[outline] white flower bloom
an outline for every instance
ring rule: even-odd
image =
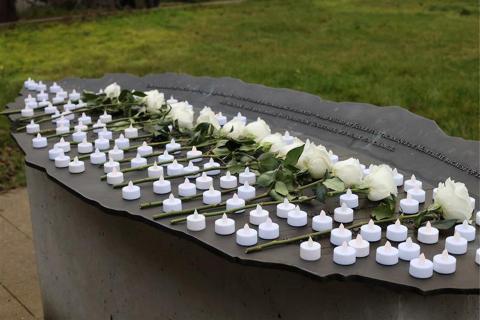
[[[173,121],[177,121],[180,128],[193,129],[194,111],[184,102],[177,102],[179,103],[171,104],[171,109],[167,116],[167,118],[171,119]]]
[[[313,178],[317,179],[323,177],[327,171],[331,168],[332,164],[328,152],[324,146],[320,145],[316,145],[308,140],[307,140],[305,144],[304,150],[299,158],[296,166],[302,170],[307,170]]]
[[[270,152],[277,153],[280,149],[281,148],[285,146],[282,136],[280,133],[275,133],[267,136],[263,138],[260,142],[260,146],[265,146],[270,145],[270,149],[269,150]]]
[[[222,132],[228,137],[237,140],[243,136],[245,128],[245,126],[241,120],[237,118],[233,118],[233,119],[226,123],[222,128]]]
[[[153,114],[155,113],[159,113],[161,108],[164,104],[165,103],[164,94],[159,92],[158,90],[153,90],[145,92],[146,96],[146,97],[143,98],[143,101],[146,105],[146,111]]]
[[[260,141],[271,133],[271,130],[267,123],[262,119],[258,117],[256,121],[252,122],[245,126],[244,135],[245,137],[249,137],[253,138],[256,142],[260,142]]]
[[[202,123],[210,123],[215,129],[219,129],[220,125],[216,116],[214,112],[209,107],[205,107],[200,111],[200,115],[198,117],[196,122],[197,124]]]
[[[369,189],[368,195],[368,199],[372,201],[379,201],[384,199],[392,195],[397,196],[397,188],[393,176],[393,170],[387,165],[383,164],[378,166],[374,165],[371,166],[369,175],[365,177],[361,187]]]
[[[443,217],[446,219],[457,219],[458,221],[469,220],[471,217],[473,210],[472,204],[469,197],[468,191],[464,183],[456,182],[449,178],[443,183],[439,183],[437,191],[434,197],[434,202],[441,206]]]
[[[278,153],[279,156],[283,158],[284,158],[289,151],[300,146],[304,144],[305,143],[301,140],[295,137],[294,142],[287,145],[288,144],[283,143],[283,146],[279,148]]]
[[[108,98],[118,98],[121,92],[121,88],[117,83],[113,83],[109,85],[104,89],[104,92]]]
[[[333,166],[332,172],[334,176],[335,176],[342,180],[347,187],[355,186],[360,185],[363,175],[363,171],[361,167],[358,159],[353,158],[349,158],[349,159],[337,162]]]

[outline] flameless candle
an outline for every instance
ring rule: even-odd
[[[259,224],[258,236],[262,239],[269,240],[275,239],[279,237],[279,226],[277,223],[273,223],[271,219],[267,217],[266,221]]]
[[[430,221],[427,221],[426,225],[425,227],[421,227],[418,229],[417,240],[422,243],[429,244],[433,244],[438,242],[439,234],[439,230],[436,228],[432,227]]]
[[[335,164],[337,161],[338,163],[339,157],[332,152],[332,150],[329,150],[328,152],[330,160],[331,160],[332,164]]]
[[[399,219],[397,219],[395,223],[387,226],[386,238],[391,241],[400,242],[405,241],[407,238],[408,228],[405,226],[401,224]]]
[[[188,165],[182,169],[184,174],[189,174],[188,177],[189,178],[195,178],[199,176],[198,172],[200,169],[199,167],[194,165],[192,161],[189,161]]]
[[[339,224],[341,225],[337,228],[332,229],[331,233],[330,234],[330,242],[335,245],[338,246],[342,244],[343,242],[347,242],[351,240],[352,238],[352,233],[349,229],[345,229],[343,224]]]
[[[123,160],[124,156],[124,151],[118,148],[119,147],[115,144],[113,149],[109,150],[108,152],[109,158],[111,158],[116,161],[118,161]]]
[[[180,152],[181,145],[180,144],[176,142],[174,138],[173,137],[169,143],[165,145],[165,149],[169,152],[174,154]]]
[[[37,83],[33,80],[29,78],[25,83],[25,87],[29,90],[32,91],[36,89]]]
[[[104,172],[107,173],[111,172],[114,169],[112,168],[117,168],[115,169],[120,170],[120,166],[119,162],[115,161],[111,158],[109,158],[109,161],[108,161],[103,164],[104,168]]]
[[[26,126],[26,132],[29,134],[34,134],[39,132],[40,130],[40,126],[33,121],[35,120],[31,120],[29,124],[27,125]]]
[[[469,197],[473,210],[475,207],[475,198],[471,197]]]
[[[418,212],[419,210],[419,204],[418,200],[414,199],[410,193],[407,193],[407,197],[405,199],[401,199],[400,202],[400,208],[402,213],[407,214],[414,214]]]
[[[77,145],[77,149],[78,153],[83,154],[87,153],[91,153],[93,151],[93,147],[92,143],[88,142],[86,138],[85,138]]]
[[[130,160],[130,167],[133,168],[134,168],[146,165],[147,163],[147,159],[140,156],[141,155],[137,153],[135,157]]]
[[[87,103],[83,102],[80,98],[80,100],[78,100],[76,107],[76,109],[83,108],[87,106]]]
[[[398,171],[395,167],[393,170],[393,175],[394,181],[396,186],[399,187],[403,185],[404,176],[398,172]]]
[[[171,183],[169,180],[165,180],[163,175],[164,174],[160,175],[159,179],[153,183],[153,189],[154,193],[159,194],[166,194],[171,192]]]
[[[45,99],[46,100],[43,100],[38,103],[38,107],[43,108],[44,108],[50,105],[50,102],[49,101]],[[45,113],[45,110],[44,111]]]
[[[68,123],[65,122],[64,125],[70,125],[70,121],[75,119],[75,114],[70,111],[65,111],[61,113],[62,118],[68,120]],[[59,125],[58,121],[57,124],[58,125]]]
[[[370,242],[375,242],[380,240],[381,238],[381,227],[377,225],[376,226],[374,222],[371,218],[368,223],[369,224],[362,225],[360,229],[360,233],[363,239]]]
[[[94,153],[91,153],[90,156],[90,162],[93,164],[102,164],[106,162],[106,155],[103,151],[102,153],[98,148],[96,148]]]
[[[148,167],[147,171],[148,177],[153,178],[159,178],[162,174],[163,176],[163,167],[157,165],[157,164],[156,160],[153,165],[149,167]]]
[[[220,167],[220,164],[214,161],[213,158],[210,158],[208,162],[204,164],[203,168],[206,169],[214,168],[216,167]],[[207,175],[212,176],[212,175],[216,175],[220,174],[220,170],[209,170],[208,172],[207,170]]]
[[[73,161],[69,163],[69,172],[72,173],[76,174],[77,173],[81,173],[85,171],[85,167],[84,162],[79,160],[77,156],[75,156]]]
[[[409,189],[406,194],[412,196],[410,197],[416,200],[420,203],[424,203],[425,202],[425,198],[426,192],[422,189],[417,186],[414,186],[416,187]]]
[[[124,134],[126,138],[134,138],[138,137],[138,129],[134,127],[133,126],[131,123],[129,127],[124,129]]]
[[[340,203],[341,205],[346,204],[347,206],[348,207],[353,209],[354,208],[358,207],[359,203],[358,202],[358,195],[352,194],[351,189],[347,189],[346,193],[341,195],[340,198]]]
[[[111,122],[112,120],[112,116],[109,114],[108,114],[106,110],[105,110],[103,114],[99,116],[99,120],[103,123],[105,124]]]
[[[78,143],[82,142],[85,138],[86,140],[86,132],[82,131],[78,126],[77,128],[73,134],[72,135],[72,140]]]
[[[480,211],[477,211],[476,216],[475,214],[476,219],[475,217],[476,224],[480,226]]]
[[[63,154],[63,150],[54,146],[53,148],[48,151],[49,159],[51,160],[55,160],[56,157],[62,154]]]
[[[464,238],[468,241],[472,241],[475,240],[475,227],[469,224],[467,220],[464,220],[463,223],[455,226],[455,231],[457,232]]]
[[[63,150],[65,153],[70,151],[71,149],[70,142],[64,140],[64,138],[62,137],[59,142],[55,143],[54,146],[55,148],[59,148]]]
[[[383,265],[394,265],[398,263],[399,253],[397,248],[393,247],[389,241],[386,241],[385,245],[381,246],[376,249],[376,262]]]
[[[186,157],[187,159],[192,161],[193,162],[198,162],[202,161],[202,151],[198,150],[197,150],[196,146],[193,146],[191,150],[187,152]]]
[[[409,237],[408,237],[405,242],[400,243],[398,247],[399,253],[399,258],[406,261],[409,261],[419,256],[420,252],[420,246],[417,244],[412,242],[411,238]]]
[[[81,95],[74,89],[73,89],[71,93],[69,95],[69,99],[73,101],[77,101],[79,100]]]
[[[149,155],[153,153],[153,149],[152,147],[148,145],[146,141],[143,141],[142,145],[137,148],[137,153],[141,155],[141,156],[145,156]]]
[[[45,148],[47,145],[47,139],[46,137],[42,137],[40,133],[37,133],[37,136],[33,138],[32,139],[32,144],[33,148],[39,149],[40,148]]]
[[[347,242],[345,240],[341,245],[335,248],[334,249],[333,261],[337,264],[342,265],[351,265],[355,263],[356,261],[356,250],[353,248],[348,246]]]
[[[106,127],[105,123],[104,123],[99,120],[94,124],[93,123],[92,129],[93,127],[93,132],[97,133],[103,129],[105,127]]]
[[[163,211],[166,213],[174,211],[181,211],[182,209],[182,203],[181,199],[177,198],[175,198],[173,194],[170,193],[169,197],[167,199],[163,200]]]
[[[287,216],[287,223],[291,226],[297,227],[301,227],[306,225],[308,221],[307,213],[299,209],[301,208],[297,205],[294,210],[290,211]]]
[[[32,117],[34,114],[34,110],[31,108],[27,106],[24,107],[26,108],[21,109],[21,116],[24,117]]]
[[[239,111],[236,116],[233,118],[240,120],[245,126],[247,123],[247,118],[240,113]]]
[[[38,104],[36,100],[35,99],[31,101],[28,101],[25,105],[26,108],[29,108],[33,110],[34,109],[38,108]]]
[[[290,135],[289,131],[285,131],[284,135],[282,137],[282,141],[287,145],[289,145],[293,143],[295,139],[294,138],[294,137]]]
[[[244,171],[244,172],[239,173],[239,182],[240,184],[244,184],[247,181],[250,185],[254,185],[256,181],[256,177],[255,173],[251,172],[250,171],[249,167],[246,167]]]
[[[55,82],[49,87],[49,91],[52,93],[56,93],[62,90],[62,88]]]
[[[349,223],[353,221],[353,211],[352,209],[348,207],[346,202],[341,202],[341,207],[335,208],[334,211],[334,220],[338,222],[345,223]]]
[[[180,175],[184,173],[183,172],[184,166],[181,164],[176,161],[178,160],[173,160],[173,162],[167,165],[167,175],[170,176]]]
[[[166,101],[168,105],[170,105],[178,102],[178,100],[174,99],[172,95],[167,101]]]
[[[75,109],[76,107],[75,103],[74,105],[69,99],[66,104],[63,105],[63,110],[66,111],[71,111]]]
[[[41,81],[40,80],[37,84],[36,88],[34,89],[39,92],[46,91],[47,89],[46,85]]]
[[[79,121],[77,125],[74,126],[74,131],[85,131],[89,128],[81,121]]]
[[[258,225],[266,221],[269,215],[268,211],[262,208],[258,203],[255,209],[250,211],[249,216],[249,221],[251,224]]]
[[[370,173],[371,167],[372,169],[372,164],[370,164],[368,168],[363,169],[363,176],[365,177],[369,175]]]
[[[420,188],[421,190],[422,186],[422,181],[416,179],[415,175],[412,174],[411,178],[410,179],[405,181],[404,184],[404,190],[407,191],[416,187]]]
[[[238,195],[238,197],[247,201],[254,198],[256,194],[256,190],[255,187],[248,185],[250,184],[246,181],[242,186],[238,187],[237,191]]]
[[[245,224],[243,228],[236,231],[236,241],[238,245],[243,246],[251,246],[256,244],[257,242],[257,231],[253,229],[250,228],[248,224]]]
[[[40,90],[40,94],[39,92],[36,97],[39,102],[43,100],[47,100],[48,98],[48,93],[46,93],[42,90],[41,92]]]
[[[53,104],[60,104],[64,102],[65,98],[62,96],[58,94],[61,92],[58,92],[52,99]]]
[[[315,261],[320,259],[321,255],[321,247],[320,243],[313,241],[311,237],[306,241],[302,242],[300,245],[300,258],[307,261]]]
[[[57,107],[52,105],[52,104],[48,103],[50,104],[48,106],[44,108],[44,113],[47,114],[54,114],[58,112],[59,112]]]
[[[479,247],[476,251],[475,261],[479,266],[480,264],[480,249]]]
[[[122,198],[126,200],[134,200],[139,199],[141,195],[140,188],[139,186],[135,185],[134,185],[132,181],[129,181],[128,185],[122,188]]]
[[[97,148],[102,151],[110,148],[110,142],[108,139],[102,138],[96,138],[94,142],[95,148]]]
[[[313,217],[312,222],[312,229],[316,231],[322,232],[331,230],[332,228],[333,220],[329,215],[328,217],[323,209],[318,216]]]
[[[222,112],[220,112],[216,114],[216,118],[220,126],[221,126],[225,125],[227,121],[227,117],[222,114]]]
[[[58,110],[53,114],[51,116],[52,123],[58,123],[56,122],[60,119],[61,115],[59,111]]]
[[[165,163],[161,165],[163,166],[167,166],[167,162],[169,162],[173,161],[174,157],[174,156],[169,154],[167,150],[166,150],[162,153],[164,154],[159,155],[157,159],[159,163]]]
[[[203,214],[199,214],[196,209],[193,214],[187,216],[187,230],[194,231],[200,231],[205,229],[206,227],[206,222],[205,217]]]
[[[122,183],[124,180],[124,176],[122,172],[120,171],[115,167],[114,167],[111,169],[113,170],[108,173],[107,174],[107,183],[111,185],[114,185]]]
[[[201,176],[196,178],[195,182],[196,184],[196,188],[199,190],[208,190],[212,184],[213,183],[213,179],[205,174],[207,173],[205,172],[203,172]]]
[[[235,222],[233,219],[226,217],[228,216],[224,213],[222,217],[222,218],[216,220],[215,223],[215,233],[219,234],[220,235],[229,235],[235,233]]]
[[[283,202],[278,204],[276,208],[276,215],[281,218],[287,218],[288,216],[288,212],[289,212],[295,209],[295,205],[289,202],[289,200],[285,197]]]
[[[230,171],[227,171],[225,175],[221,177],[220,178],[220,187],[225,189],[229,189],[237,187],[237,177],[232,175],[231,175]]]
[[[237,193],[234,193],[232,197],[226,201],[226,210],[230,210],[238,208],[243,208],[245,205],[245,200],[238,197]],[[244,209],[243,209],[236,211],[236,213],[239,213],[244,211]]]
[[[354,248],[356,253],[356,257],[365,257],[369,255],[369,251],[370,247],[368,241],[364,240],[360,234],[358,234],[356,238],[352,240],[349,241],[348,244],[350,247]]]
[[[54,161],[56,167],[59,168],[65,168],[69,166],[70,161],[70,157],[66,155],[63,152],[57,156]]]
[[[196,193],[196,189],[195,184],[191,183],[188,178],[185,178],[184,182],[178,185],[178,194],[181,196],[185,197],[194,196]]]
[[[221,201],[221,192],[213,188],[213,185],[210,185],[209,190],[203,192],[203,203],[209,205],[215,204],[219,204]]]
[[[130,144],[129,143],[129,139],[124,137],[123,133],[122,135],[121,133],[117,139],[115,139],[115,145],[117,145],[119,149],[123,150],[124,149],[128,148]]]
[[[60,126],[56,128],[56,134],[59,135],[65,134],[69,132],[70,130],[70,128],[69,127],[62,124]]]
[[[468,242],[466,239],[461,236],[459,232],[455,231],[454,235],[452,236],[447,237],[445,243],[445,247],[450,254],[458,254],[456,255],[464,254],[467,252],[467,248]]]
[[[425,258],[424,254],[423,253],[417,258],[413,258],[415,259],[410,260],[409,274],[415,278],[424,279],[432,277],[433,273],[433,262]]]
[[[438,254],[434,256],[433,261],[433,270],[438,273],[441,274],[451,274],[455,272],[456,268],[456,258],[448,254],[448,252],[445,248],[441,254]]]
[[[98,136],[99,138],[103,138],[109,140],[113,139],[112,138],[112,131],[110,131],[105,127],[104,126],[102,130],[98,132]]]
[[[78,119],[79,122],[82,121],[82,123],[86,125],[91,124],[91,117],[86,115],[87,114],[83,113],[82,114]]]

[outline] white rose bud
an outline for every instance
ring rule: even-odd
[[[278,153],[279,157],[280,157],[284,158],[289,151],[295,148],[299,147],[305,143],[301,140],[297,138],[295,138],[293,143],[286,145],[284,144],[280,149],[279,147]]]
[[[358,159],[353,158],[349,158],[349,159],[338,162],[333,165],[332,174],[337,177],[344,182],[345,186],[349,187],[354,186],[360,185],[363,175],[363,171],[361,167]]]
[[[159,92],[157,91],[159,90],[153,90],[145,92],[146,96],[143,100],[146,105],[146,111],[149,113],[156,114],[154,113],[159,113],[161,108],[164,104],[165,103],[164,94]]]
[[[468,220],[470,219],[473,211],[473,207],[470,201],[468,191],[464,183],[455,182],[449,178],[443,183],[439,183],[437,191],[433,201],[441,207],[443,217],[446,219],[455,219],[459,221]]]
[[[267,136],[263,138],[260,142],[260,146],[265,146],[270,145],[270,147],[269,151],[275,153],[277,153],[281,148],[285,146],[282,135],[279,133],[275,133]]]
[[[215,129],[219,129],[220,125],[217,118],[212,110],[208,107],[204,107],[200,112],[200,114],[198,117],[196,122],[197,124],[202,123],[210,123]]]
[[[307,141],[303,151],[297,163],[297,167],[302,170],[307,170],[313,178],[318,179],[324,176],[327,171],[331,168],[332,164],[328,152],[324,146],[320,145],[316,145],[308,140]]]
[[[171,105],[171,109],[167,117],[173,121],[177,121],[180,128],[192,129],[193,127],[194,111],[190,108],[188,106],[185,102],[179,102]]]
[[[228,137],[237,140],[243,136],[245,128],[245,126],[242,121],[237,118],[233,118],[233,119],[226,123],[222,128],[222,132]]]
[[[109,85],[104,89],[104,92],[108,98],[118,98],[121,92],[121,88],[117,83],[113,83]]]
[[[383,164],[378,166],[372,165],[370,169],[370,174],[366,176],[362,184],[362,188],[369,188],[368,199],[372,201],[379,201],[384,199],[392,195],[397,196],[397,188],[393,176],[393,170],[387,165]]]
[[[260,141],[271,133],[271,129],[270,128],[266,122],[260,118],[257,118],[257,120],[246,125],[244,132],[244,136],[253,138],[256,142],[260,142]]]

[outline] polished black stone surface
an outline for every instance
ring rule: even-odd
[[[125,88],[144,90],[157,89],[180,100],[188,100],[198,110],[205,105],[231,116],[240,111],[250,119],[260,116],[270,124],[273,132],[287,130],[303,139],[309,138],[330,148],[342,158],[352,156],[359,158],[363,164],[384,163],[397,168],[408,178],[412,173],[424,182],[424,187],[427,191],[427,205],[431,200],[431,189],[439,182],[449,177],[466,184],[472,196],[476,198],[478,211],[480,173],[478,141],[471,141],[448,136],[432,121],[411,113],[400,107],[380,107],[360,103],[327,101],[313,95],[287,89],[275,89],[227,78],[194,77],[175,74],[148,75],[142,78],[124,74],[111,74],[99,79],[64,79],[58,83],[65,89],[85,89],[96,91],[115,81]],[[69,174],[68,170],[55,168],[53,162],[48,159],[47,149],[36,150],[31,147],[31,136],[24,133],[12,133],[13,137],[24,152],[27,165],[46,171],[49,177],[86,201],[102,207],[106,213],[120,215],[141,221],[158,228],[160,232],[168,231],[195,241],[199,244],[238,263],[252,264],[273,268],[285,268],[294,272],[301,272],[315,278],[332,278],[353,281],[372,281],[399,288],[410,289],[426,294],[444,292],[479,293],[479,266],[474,263],[475,252],[479,245],[478,230],[476,241],[469,243],[467,254],[457,257],[457,272],[452,275],[435,274],[431,279],[419,280],[409,276],[407,261],[388,268],[375,263],[374,249],[386,240],[371,245],[370,257],[358,259],[354,266],[339,266],[332,262],[332,249],[327,237],[322,239],[322,258],[316,262],[306,262],[299,259],[298,245],[289,245],[246,255],[242,247],[236,245],[234,235],[225,237],[216,235],[213,230],[214,219],[207,220],[207,230],[199,232],[189,232],[183,224],[171,225],[168,219],[154,221],[151,217],[160,211],[158,207],[140,211],[139,203],[166,198],[153,193],[151,184],[142,184],[142,198],[138,201],[124,201],[121,197],[121,191],[110,187],[98,178],[103,174],[102,168],[86,163],[86,173],[78,175]],[[293,228],[274,216],[274,208],[270,206],[271,217],[280,224],[281,238],[308,233],[312,227]],[[429,259],[443,250],[445,233],[437,245],[420,245]],[[15,102],[9,104],[9,108],[21,108],[28,92],[23,90]],[[368,218],[370,204],[364,202],[364,208],[356,214],[356,221]],[[318,214],[322,204],[305,206],[310,216]],[[138,179],[146,176],[146,172],[136,172],[125,175],[126,179]],[[246,214],[234,216],[239,229],[248,219]],[[333,199],[322,206],[331,213],[336,204]],[[198,202],[185,203],[183,208],[194,207]],[[181,181],[174,181],[174,190]],[[400,191],[399,198],[405,197],[404,193]],[[77,153],[72,147],[71,156]],[[50,148],[55,141],[49,141]]]

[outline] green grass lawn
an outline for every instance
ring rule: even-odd
[[[0,30],[0,105],[4,104],[14,99],[25,78],[31,76],[37,79],[60,79],[68,76],[97,77],[109,72],[127,72],[139,75],[170,71],[197,75],[230,76],[275,87],[287,87],[313,93],[330,100],[367,102],[379,105],[399,105],[423,116],[433,119],[449,134],[471,139],[479,139],[478,95],[479,75],[478,7],[474,1],[425,0],[421,1],[405,0],[391,1],[321,0],[262,1],[258,0],[229,5],[204,8],[172,8],[103,18],[99,20],[66,24],[32,25]],[[5,119],[0,119],[0,191],[24,183],[21,154],[16,149],[8,134],[8,124]]]

